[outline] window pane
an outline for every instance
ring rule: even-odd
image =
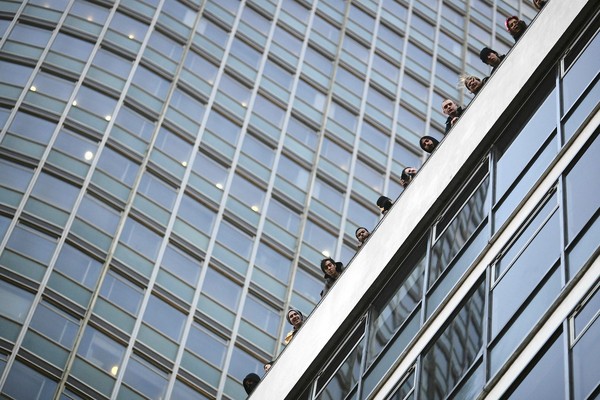
[[[421,374],[420,393],[422,398],[430,400],[444,399],[460,380],[477,358],[483,344],[483,332],[485,289],[485,285],[483,282],[446,328],[430,349],[424,354]]]
[[[173,340],[178,342],[181,336],[186,318],[184,314],[174,308],[163,301],[152,295],[150,296],[148,304],[144,314],[143,320],[150,325]]]
[[[0,280],[0,315],[1,315],[21,323],[23,322],[30,308],[33,301],[34,295],[16,287],[3,280]]]
[[[207,294],[231,310],[236,310],[241,294],[241,289],[239,285],[210,268],[208,268],[202,290],[203,293]]]
[[[2,391],[15,399],[42,400],[53,398],[54,393],[58,384],[36,371],[24,365],[23,363],[16,361],[13,365],[9,373],[5,384]]]
[[[587,396],[597,387],[600,382],[600,369],[593,367],[600,358],[600,317],[596,319],[573,348],[573,359],[574,399],[578,400],[588,398]],[[594,303],[588,303],[587,307],[595,307],[595,311],[598,312],[598,302]]]
[[[216,367],[220,369],[223,365],[226,353],[227,342],[197,323],[194,323],[190,330],[187,342],[186,347],[208,361]]]
[[[151,399],[162,399],[166,391],[167,385],[166,377],[156,369],[151,367],[148,363],[136,357],[132,357],[129,361],[123,379],[124,383],[132,387],[141,393],[147,396]]]
[[[593,143],[586,149],[584,154],[566,175],[566,195],[568,236],[569,242],[571,241],[600,207],[600,184],[599,179],[590,179],[590,171],[600,171],[600,159],[597,154],[600,154],[600,141],[597,136]]]
[[[115,376],[123,358],[125,348],[112,339],[88,325],[86,328],[78,349],[77,354],[84,358],[92,364],[106,372]]]
[[[505,148],[500,148],[501,154],[497,162],[496,180],[496,201],[500,199],[514,181],[523,171],[527,164],[544,143],[546,139],[556,126],[556,106],[555,91],[552,91],[543,101],[535,113],[518,134],[518,136]],[[510,128],[508,134],[511,135]]]
[[[493,290],[492,297],[492,334],[494,337],[525,300],[550,268],[558,259],[560,255],[560,234],[559,213],[555,211],[551,217],[517,258]]]
[[[117,275],[111,271],[105,276],[100,292],[100,295],[114,304],[117,305],[135,315],[139,309],[142,298],[141,290]]]
[[[30,327],[43,334],[47,337],[55,341],[68,348],[72,348],[79,325],[73,318],[60,311],[54,307],[46,303],[40,303],[36,308],[31,322]]]
[[[504,398],[517,400],[524,399],[564,399],[565,386],[564,375],[564,363],[563,338],[561,334],[554,342],[541,358],[537,361],[512,393]]]

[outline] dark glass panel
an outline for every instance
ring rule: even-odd
[[[572,110],[572,114],[564,121],[563,130],[565,142],[569,140],[582,125],[585,120],[592,114],[594,109],[597,109],[598,105],[598,100],[600,97],[600,77],[597,77],[592,87],[582,98],[580,103]]]
[[[483,329],[484,315],[485,285],[483,281],[470,297],[450,323],[446,326],[441,335],[425,353],[422,360],[422,365],[420,385],[420,392],[421,398],[430,400],[445,399],[462,377],[471,367],[480,353],[483,345]]]
[[[590,218],[600,207],[600,180],[593,178],[593,171],[600,171],[600,159],[597,154],[600,154],[600,142],[597,135],[593,142],[585,151],[585,153],[576,163],[565,176],[566,188],[567,224],[567,228],[568,240],[571,241],[587,222]]]
[[[431,316],[433,312],[446,296],[481,252],[484,247],[488,244],[489,234],[488,223],[483,223],[476,231],[468,242],[454,259],[449,267],[445,271],[428,293],[427,296],[426,310],[427,318]]]
[[[568,110],[598,72],[600,68],[597,57],[600,52],[600,33],[596,35],[589,45],[570,68],[563,78],[562,82],[563,94],[563,104],[564,110]]]
[[[543,206],[537,213],[533,219],[529,222],[525,229],[518,233],[518,237],[511,243],[509,248],[502,251],[502,257],[495,265],[495,269],[494,274],[497,279],[508,267],[530,239],[546,219],[550,216],[552,211],[557,205],[558,198],[555,193]]]
[[[600,318],[597,318],[575,345],[572,350],[573,366],[573,388],[575,400],[584,399],[600,384],[600,370],[597,366],[600,359]],[[592,307],[597,314],[598,312],[598,302],[596,298],[596,302],[587,303],[586,307]]]
[[[532,328],[557,297],[561,288],[561,272],[560,268],[555,268],[553,272],[537,291],[534,291],[533,296],[525,307],[510,323],[501,336],[495,339],[489,355],[490,373],[491,377],[498,371],[520,343],[525,336]]]
[[[454,257],[465,244],[488,213],[488,198],[489,178],[486,178],[475,192],[467,201],[463,208],[457,213],[454,219],[448,226],[444,232],[439,236],[437,241],[433,246],[431,256],[429,282],[430,287],[445,269]]]
[[[414,385],[415,372],[413,366],[413,369],[409,376],[405,380],[396,391],[387,400],[404,400],[407,394],[413,389]]]
[[[585,305],[577,313],[574,318],[574,336],[577,337],[582,331],[593,319],[596,315],[600,309],[600,290],[597,288],[596,292],[587,300]]]
[[[426,249],[426,240],[422,240],[412,251],[410,255],[399,265],[397,274],[388,281],[388,285],[375,301],[372,312],[372,322],[370,326],[368,349],[368,365],[373,362],[376,357],[404,323],[420,301],[422,296]]]
[[[589,227],[581,232],[575,243],[576,244],[567,250],[567,255],[569,274],[569,278],[572,278],[583,266],[590,258],[593,253],[600,245],[598,239],[600,236],[600,212],[597,212],[590,222]]]
[[[494,226],[496,231],[501,227],[511,214],[517,207],[518,203],[523,199],[525,195],[532,187],[535,182],[541,175],[554,158],[556,154],[556,148],[557,146],[555,141],[557,136],[553,134],[551,139],[548,141],[540,152],[536,154],[533,162],[517,180],[515,184],[505,197],[501,200],[500,204],[494,212]]]
[[[523,170],[556,126],[556,91],[554,90],[543,100],[539,100],[540,105],[528,121],[521,126],[521,118],[527,117],[519,115],[515,121],[508,127],[506,137],[501,139],[498,145],[499,156],[496,165],[496,200],[500,199]],[[542,93],[546,88],[542,87],[535,90]],[[547,80],[546,85],[554,84],[553,80]],[[535,102],[537,99],[530,99],[529,102]],[[515,138],[514,131],[518,132]]]
[[[49,378],[17,361],[16,361],[9,372],[5,383],[2,392],[10,396],[14,399],[43,400],[52,398],[58,384]]]
[[[520,381],[517,387],[508,396],[503,396],[503,400],[510,399],[516,400],[529,399],[548,399],[559,400],[565,398],[564,394],[565,390],[564,367],[565,361],[563,347],[563,335],[559,335],[538,361],[535,361],[532,367]]]
[[[360,367],[364,350],[364,340],[365,322],[363,319],[358,325],[332,359],[317,379],[317,392],[324,388],[316,398],[321,400],[330,399],[343,399],[354,387],[358,380],[360,372]]]
[[[559,213],[555,212],[520,255],[494,288],[492,294],[492,315],[491,320],[492,336],[495,336],[517,310],[541,279],[561,255]]]

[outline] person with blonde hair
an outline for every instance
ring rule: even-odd
[[[468,91],[474,95],[478,93],[490,77],[486,77],[482,79],[471,75],[465,74],[461,74],[459,78],[461,83],[466,87]]]

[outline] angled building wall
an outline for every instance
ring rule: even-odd
[[[446,96],[466,105],[473,99],[457,81],[461,71],[483,76],[490,72],[477,56],[485,44],[505,54],[514,43],[503,27],[506,17],[517,14],[529,23],[537,14],[528,0],[390,0],[368,1],[316,0],[94,0],[0,0],[0,393],[15,398],[245,398],[241,378],[281,353],[289,326],[283,315],[290,306],[310,315],[320,299],[323,278],[317,264],[326,253],[347,264],[356,252],[355,228],[377,226],[380,216],[374,202],[381,193],[395,199],[401,194],[400,175],[405,166],[419,166],[427,159],[417,144],[424,133],[442,139],[444,127],[440,104]],[[491,81],[488,90],[508,90],[510,84]],[[441,169],[452,174],[461,159]]]
[[[599,314],[597,299],[599,295],[598,182],[582,171],[600,171],[594,154],[599,145],[598,83],[600,64],[594,54],[600,41],[597,3],[582,1],[548,3],[399,199],[257,388],[252,397],[339,399],[434,399],[457,398],[501,399],[545,398],[568,399],[596,398],[600,390],[600,375],[588,368],[598,356]]]

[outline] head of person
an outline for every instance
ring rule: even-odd
[[[356,229],[355,234],[355,235],[358,240],[360,244],[363,244],[370,235],[370,232],[364,227],[360,227]]]
[[[243,385],[245,390],[247,394],[251,394],[259,382],[260,382],[260,378],[257,374],[253,373],[249,373],[243,380]]]
[[[477,94],[481,88],[482,88],[483,84],[482,80],[477,77],[469,75],[461,75],[460,79],[464,84],[468,91],[473,94]]]
[[[448,116],[457,116],[458,106],[454,101],[450,99],[447,99],[442,102],[442,113]]]
[[[286,318],[289,323],[295,328],[297,329],[298,328],[302,325],[304,318],[303,314],[298,310],[296,309],[290,309],[287,313]]]
[[[525,22],[521,20],[516,16],[511,16],[506,19],[506,20],[505,24],[506,28],[511,35],[513,36],[521,34],[524,30],[525,30],[526,26]]]
[[[404,187],[407,187],[409,183],[410,183],[417,172],[417,169],[413,167],[406,167],[402,172],[400,181],[400,185]]]
[[[533,4],[535,8],[539,11],[540,10],[544,7],[547,2],[546,0],[533,0]]]
[[[425,152],[430,153],[436,148],[439,143],[440,142],[436,139],[430,136],[424,136],[422,137],[421,137],[419,142],[420,146]]]
[[[389,198],[385,196],[380,196],[377,201],[376,203],[379,208],[381,211],[382,215],[386,214],[389,211],[393,204],[393,201]]]
[[[493,67],[498,67],[502,60],[501,59],[500,55],[495,51],[487,47],[484,47],[480,52],[480,58],[482,62]]]
[[[337,278],[342,271],[343,266],[341,262],[335,262],[332,258],[328,257],[329,258],[322,259],[320,263],[320,267],[323,273],[325,278],[329,277],[332,278]]]
[[[271,361],[270,361],[264,364],[263,368],[265,373],[269,371],[272,366],[274,362],[273,360]]]

